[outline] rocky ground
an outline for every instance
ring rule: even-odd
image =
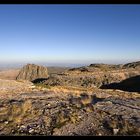
[[[117,85],[129,86],[128,87],[136,85],[137,89],[139,89],[139,79],[140,71],[138,62],[134,63],[130,63],[125,65],[105,65],[91,64],[90,66],[86,67],[70,69],[60,73],[55,73],[49,74],[49,77],[42,79],[37,79],[36,81],[32,82],[25,80],[17,79],[19,80],[8,80],[0,79],[0,135],[47,135],[66,135],[70,136],[83,135],[107,136],[114,135],[140,135],[140,92],[139,90],[131,92],[120,90],[116,88],[110,89],[112,88],[101,89],[98,87],[108,84],[116,82],[121,82]],[[30,69],[31,77],[33,73],[35,78],[39,76],[42,69],[38,69],[36,73],[34,73],[34,67],[31,66]],[[20,78],[26,79],[26,75],[31,78],[28,72],[24,66],[24,72],[23,69]]]
[[[75,86],[87,88],[88,87],[102,87],[100,86],[104,85],[116,82],[121,82],[121,81],[135,76],[140,75],[140,69],[136,69],[130,68],[126,69],[110,70],[105,71],[103,70],[97,70],[97,71],[93,68],[91,68],[95,70],[96,71],[81,71],[81,67],[79,71],[79,69],[69,70],[64,72],[60,74],[54,74],[50,75],[48,79],[40,81],[40,83],[42,83],[46,85],[54,86],[58,85],[63,86]]]
[[[33,86],[30,82],[28,83],[20,82],[20,84],[16,81],[10,83],[7,79],[3,84],[0,84],[0,88],[3,88],[5,84],[13,84],[12,87],[18,85],[18,88],[23,92],[18,92],[15,90],[12,91],[5,86],[5,89],[7,89],[5,96],[3,96],[3,91],[0,91],[0,135],[140,135],[140,93],[133,93],[125,92],[117,90],[103,90],[95,88],[93,89],[82,89],[66,87],[62,87],[42,88],[37,86]],[[28,86],[25,92],[23,88]]]

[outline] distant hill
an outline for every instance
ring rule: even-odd
[[[122,65],[121,64],[117,65],[111,64],[90,64],[89,67],[103,69],[107,69],[105,70],[110,69],[121,69],[122,67]]]
[[[140,61],[135,62],[129,63],[123,65],[123,68],[140,68]]]
[[[136,61],[138,62],[134,62],[123,64],[125,65],[121,64],[115,65],[116,64],[111,64],[97,63],[90,64],[89,66],[85,66],[76,68],[72,68],[67,71],[76,71],[87,72],[91,72],[97,70],[102,70],[100,71],[109,70],[115,70],[119,69],[117,70],[121,69],[134,68],[140,68],[140,61]]]

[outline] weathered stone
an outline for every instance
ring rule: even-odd
[[[34,64],[28,64],[22,68],[19,73],[16,79],[19,80],[26,80],[33,81],[37,79],[43,78],[47,78],[48,76],[48,72],[47,68],[43,66],[39,66]]]
[[[3,123],[7,124],[10,122],[6,121]]]
[[[29,133],[33,133],[34,131],[34,129],[29,129]]]
[[[113,129],[114,135],[116,135],[118,133],[119,129]]]

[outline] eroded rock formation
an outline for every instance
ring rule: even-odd
[[[19,80],[27,80],[31,81],[41,78],[47,78],[48,76],[48,72],[47,68],[43,66],[39,66],[34,64],[28,64],[22,68],[19,73],[16,79]]]

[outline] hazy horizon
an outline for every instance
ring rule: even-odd
[[[124,61],[120,63],[120,61],[115,61],[109,62],[111,61],[105,61],[97,60],[95,61],[85,62],[81,63],[83,62],[79,63],[67,63],[69,62],[62,63],[58,63],[52,62],[54,63],[44,62],[23,62],[19,63],[21,62],[15,63],[17,62],[9,63],[11,62],[7,63],[9,62],[5,63],[0,63],[0,69],[13,68],[20,68],[27,64],[31,64],[42,65],[48,67],[74,67],[89,66],[91,64],[97,63],[100,64],[117,64],[115,65],[120,64],[124,64],[138,61],[140,60],[135,60],[131,61],[133,60]]]
[[[88,65],[92,63],[96,63],[119,64],[131,62],[138,61],[140,60],[140,54],[139,56],[140,48],[140,5],[96,5],[92,4],[88,5],[65,5],[43,5],[39,5],[0,5],[0,25],[1,29],[0,38],[1,38],[0,45],[1,52],[0,59],[0,66],[17,65],[22,65],[27,63],[31,63],[42,64],[53,66],[75,66]]]

